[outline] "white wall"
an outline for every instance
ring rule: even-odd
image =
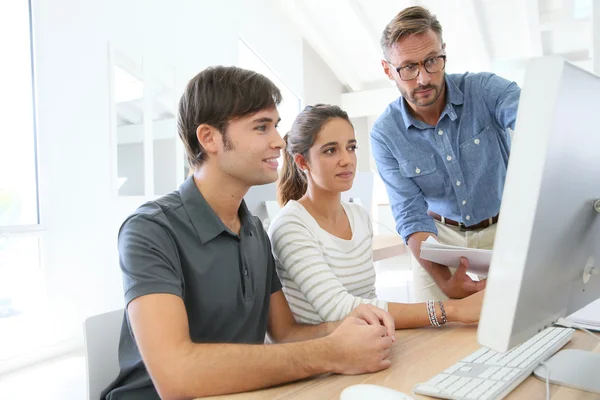
[[[357,141],[357,171],[371,171],[370,160],[370,152],[369,131],[368,121],[367,117],[361,117],[359,118],[351,118],[351,121],[354,127],[355,132]]]
[[[137,143],[134,142],[130,143],[119,144],[117,148],[118,170],[118,177],[126,179],[119,189],[119,195],[124,196],[140,196],[145,193],[144,183],[145,179],[144,160],[144,148],[143,143]]]
[[[141,196],[144,192],[144,148],[142,142],[132,142],[118,145],[117,153],[118,161],[118,176],[127,180],[118,188],[120,196]],[[179,185],[176,181],[176,173],[177,163],[175,158],[176,152],[176,140],[180,139],[169,138],[165,139],[155,139],[153,145],[154,195],[164,195],[173,191]]]
[[[240,22],[239,35],[293,92],[301,99],[304,95],[304,89],[305,75],[303,75],[303,40],[299,33],[291,27],[292,25],[288,18],[279,8],[273,6],[273,0],[256,0],[248,1],[240,0],[240,9],[239,14],[243,17]]]
[[[331,70],[308,43],[304,40],[303,44],[304,54],[304,95],[305,105],[313,105],[319,103],[332,104],[337,105],[343,108],[342,99],[343,86]],[[358,154],[357,171],[370,171],[370,155],[369,134],[370,128],[366,117],[362,118],[350,118],[354,127],[359,147]]]
[[[298,34],[291,30],[284,16],[271,7],[260,7],[256,1],[251,8],[242,0],[211,1],[205,0],[113,0],[99,1],[57,0],[53,1],[33,0],[38,116],[40,186],[45,234],[43,257],[51,313],[47,319],[61,328],[63,337],[80,339],[81,323],[84,316],[122,307],[122,290],[116,243],[118,228],[122,220],[146,198],[117,198],[112,187],[113,144],[110,139],[109,76],[107,45],[109,41],[132,57],[144,58],[144,63],[151,66],[168,63],[175,68],[177,97],[190,77],[205,67],[214,64],[230,65],[237,63],[238,37],[241,33],[287,84],[308,102],[328,102],[339,104],[341,86],[313,51],[303,58],[307,48]]]
[[[341,106],[341,95],[343,88],[341,83],[326,64],[308,43],[303,42],[304,60],[303,59],[304,73],[304,105],[313,105],[318,103],[331,104]]]
[[[107,34],[107,13],[101,2],[82,2],[74,0],[60,0],[53,2],[33,0],[34,41],[37,93],[40,187],[42,206],[42,222],[46,228],[42,250],[42,257],[49,301],[49,313],[45,321],[41,321],[37,335],[43,334],[45,326],[55,326],[62,331],[59,337],[77,337],[81,329],[80,325],[81,317],[87,313],[121,306],[119,299],[120,283],[117,274],[112,272],[116,263],[115,244],[117,224],[113,217],[113,200],[110,195],[110,154],[106,40]]]
[[[142,143],[144,139],[144,126],[141,124],[130,124],[128,125],[122,125],[117,127],[117,136],[118,144]],[[152,136],[154,140],[178,138],[176,121],[175,118],[167,118],[163,119],[152,121]]]
[[[131,124],[117,126],[117,166],[118,176],[128,178],[119,189],[119,195],[139,196],[144,194],[144,147],[143,143],[144,137],[144,124]],[[173,117],[152,121],[153,152],[153,179],[154,195],[164,195],[176,189],[178,185],[176,172],[177,164],[177,151],[176,144],[179,140],[177,132],[176,121]]]
[[[154,163],[154,193],[158,195],[164,195],[173,191],[173,186],[178,187],[178,182],[174,182],[174,178],[176,175],[176,169],[178,165],[175,161],[176,143],[179,139],[171,138],[173,139],[154,139],[154,155],[153,159]]]

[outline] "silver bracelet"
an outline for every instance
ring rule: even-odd
[[[439,325],[443,325],[446,324],[447,320],[447,316],[442,301],[438,301],[439,306],[441,311],[441,324]]]
[[[428,300],[425,302],[426,306],[426,311],[431,325],[435,325],[434,324],[431,314],[430,300]]]
[[[435,302],[432,300],[427,300],[426,303],[427,311],[428,315],[431,325],[435,327],[439,327],[441,326],[438,320],[437,321],[437,316],[435,310]]]

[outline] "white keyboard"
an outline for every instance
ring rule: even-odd
[[[416,385],[413,389],[414,393],[446,399],[472,399],[491,400],[502,399],[531,374],[541,361],[545,361],[567,343],[571,338],[575,330],[568,328],[551,327],[540,332],[527,341],[507,352],[502,353],[483,347],[468,356],[424,383]]]

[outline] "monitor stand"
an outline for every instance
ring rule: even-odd
[[[547,360],[546,363],[550,370],[549,382],[551,383],[595,393],[600,395],[600,381],[598,373],[600,370],[600,354],[582,350],[572,349],[566,349],[558,352]],[[545,382],[549,370],[543,365],[539,365],[534,371],[535,376]]]

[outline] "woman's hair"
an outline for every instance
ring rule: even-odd
[[[281,207],[291,200],[298,200],[304,195],[307,189],[307,182],[305,174],[299,169],[294,160],[295,154],[300,154],[307,160],[309,151],[316,139],[317,135],[328,121],[335,118],[341,118],[351,124],[350,120],[346,112],[336,105],[319,104],[312,106],[307,106],[296,118],[289,132],[284,137],[286,147],[284,152],[283,165],[280,175],[277,187],[277,199]]]

